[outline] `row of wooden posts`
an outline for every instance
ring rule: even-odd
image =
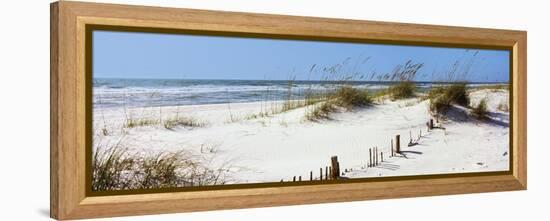
[[[367,166],[369,167],[373,167],[377,166],[382,162],[384,162],[383,153],[378,151],[378,147],[373,147],[375,148],[369,148],[369,162]],[[392,151],[393,153],[393,150]]]
[[[340,164],[339,164],[337,156],[332,156],[331,159],[331,166],[326,166],[324,170],[321,166],[319,169],[319,180],[335,180],[340,178]],[[302,176],[294,176],[292,180],[292,182],[301,181],[303,181]],[[310,171],[309,177],[309,181],[313,181],[314,180],[313,171]],[[285,180],[281,180],[282,183]]]
[[[340,166],[337,156],[331,156],[331,166],[326,166],[324,171],[322,167],[319,168],[319,180],[334,180],[339,179],[341,175]],[[384,157],[383,152],[379,152],[378,147],[369,148],[369,158],[368,167],[375,167],[379,165],[384,161]],[[398,133],[395,137],[395,149],[394,146],[394,139],[392,139],[390,143],[390,147],[391,157],[396,156],[396,153],[401,153],[401,147],[400,136]],[[434,123],[432,118],[426,124],[429,131],[434,129]],[[294,176],[291,182],[302,181],[302,176]],[[309,181],[314,181],[313,171],[310,171],[309,177]],[[409,145],[413,142],[412,138],[412,134],[410,134],[410,138]],[[420,129],[418,140],[422,135],[421,131]],[[282,178],[281,182],[285,181]]]

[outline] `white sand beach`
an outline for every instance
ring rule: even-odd
[[[170,151],[185,150],[202,157],[213,168],[228,168],[229,183],[248,183],[289,181],[295,176],[302,176],[305,181],[312,170],[315,179],[319,176],[319,169],[330,165],[330,156],[338,156],[343,177],[353,178],[496,171],[505,171],[509,169],[509,113],[496,108],[503,103],[508,104],[508,90],[484,89],[472,91],[469,96],[473,105],[486,97],[490,119],[481,121],[469,116],[467,108],[455,106],[448,114],[448,118],[435,124],[445,128],[428,131],[426,123],[432,117],[429,112],[429,101],[416,98],[393,101],[385,98],[370,106],[349,111],[338,111],[331,114],[329,119],[314,122],[305,120],[304,116],[310,107],[303,107],[264,117],[253,117],[253,114],[271,110],[281,102],[261,102],[138,108],[116,108],[94,109],[94,144],[120,143],[137,151],[166,150]],[[127,117],[153,119],[161,122],[177,115],[193,118],[205,124],[202,128],[178,126],[167,130],[162,123],[128,128],[123,127]],[[369,148],[378,147],[385,160],[375,167],[366,167],[369,160]],[[390,157],[390,142],[398,133],[401,137],[402,156]],[[418,144],[408,148],[409,133]],[[101,133],[102,128],[106,128],[107,134]],[[418,139],[421,130],[422,136]]]

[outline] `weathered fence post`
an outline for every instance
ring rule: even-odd
[[[293,182],[296,182],[296,176],[293,177]]]
[[[374,165],[372,166],[376,166],[377,165],[377,161],[376,152],[377,152],[376,147],[373,147],[373,163]]]
[[[372,150],[372,166],[375,167],[376,165],[376,147],[373,147]]]
[[[369,148],[369,167],[372,167],[372,150],[373,149]]]
[[[376,151],[376,166],[380,165],[379,164],[379,160],[378,155],[379,152],[377,147],[375,147]]]
[[[310,171],[310,181],[313,181],[313,171]]]
[[[330,178],[335,180],[338,179],[340,176],[340,172],[339,163],[337,157],[338,156],[332,156],[331,159],[331,170],[332,168],[331,175],[332,177]]]
[[[377,161],[378,165],[379,165],[381,161],[379,157]],[[377,148],[377,153],[380,153],[379,149],[378,151],[378,146]]]
[[[391,150],[390,148],[391,152],[391,155],[393,158],[394,154],[393,140],[394,139],[391,139]]]
[[[302,181],[302,177],[300,175],[299,177],[299,181],[301,182]]]
[[[401,152],[400,149],[400,135],[396,135],[396,139],[395,137],[396,143],[395,141],[396,145],[396,153],[400,153]]]
[[[328,173],[328,166],[326,166],[325,169],[325,180],[329,180]]]
[[[429,124],[429,129],[432,130],[434,128],[433,119],[430,119]]]
[[[332,179],[333,175],[333,171],[332,166],[329,166],[328,169],[329,175],[327,179]]]
[[[318,179],[322,180],[322,174],[323,176],[322,168],[321,166],[320,171],[320,178]]]
[[[372,149],[372,167],[375,167],[376,165],[376,149],[374,146]]]

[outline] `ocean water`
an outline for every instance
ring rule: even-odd
[[[109,79],[95,78],[93,81],[93,108],[141,107],[185,105],[235,103],[261,101],[284,100],[288,98],[290,89],[291,99],[303,99],[307,91],[317,93],[329,90],[334,89],[338,82],[323,81],[293,81],[291,86],[287,80],[200,80],[178,79]],[[392,83],[386,82],[353,81],[355,82],[347,82],[354,87],[363,88],[368,88],[374,91],[387,88]],[[430,88],[433,83],[427,82],[416,82],[417,88],[424,90]]]

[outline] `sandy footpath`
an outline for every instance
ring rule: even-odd
[[[271,102],[264,102],[162,107],[123,109],[103,109],[94,111],[94,143],[121,143],[138,151],[166,150],[175,151],[183,149],[205,157],[213,167],[230,166],[232,181],[237,183],[256,182],[269,182],[292,179],[293,176],[309,177],[310,170],[318,177],[319,169],[329,165],[331,156],[339,156],[341,171],[350,170],[343,176],[350,177],[369,177],[472,172],[508,170],[509,144],[508,112],[498,110],[497,106],[508,101],[508,91],[486,89],[471,92],[471,103],[475,104],[486,97],[491,119],[484,121],[475,120],[466,114],[469,110],[457,106],[449,114],[449,119],[442,121],[443,130],[439,129],[428,132],[425,124],[430,118],[428,100],[412,99],[395,101],[385,100],[371,106],[347,112],[339,112],[331,114],[331,119],[314,122],[305,120],[304,116],[311,107],[304,107],[266,117],[253,118],[252,115],[271,110],[281,103]],[[168,130],[161,124],[130,128],[123,128],[126,117],[164,120],[176,115],[180,116],[193,117],[207,126],[192,128],[178,126]],[[385,161],[375,168],[365,168],[369,158],[369,149],[376,146],[384,155]],[[390,142],[397,134],[401,135],[403,156],[390,158]],[[416,141],[420,130],[423,135],[415,146],[407,147],[410,132]],[[107,136],[100,133],[102,128],[106,128],[108,132]]]

